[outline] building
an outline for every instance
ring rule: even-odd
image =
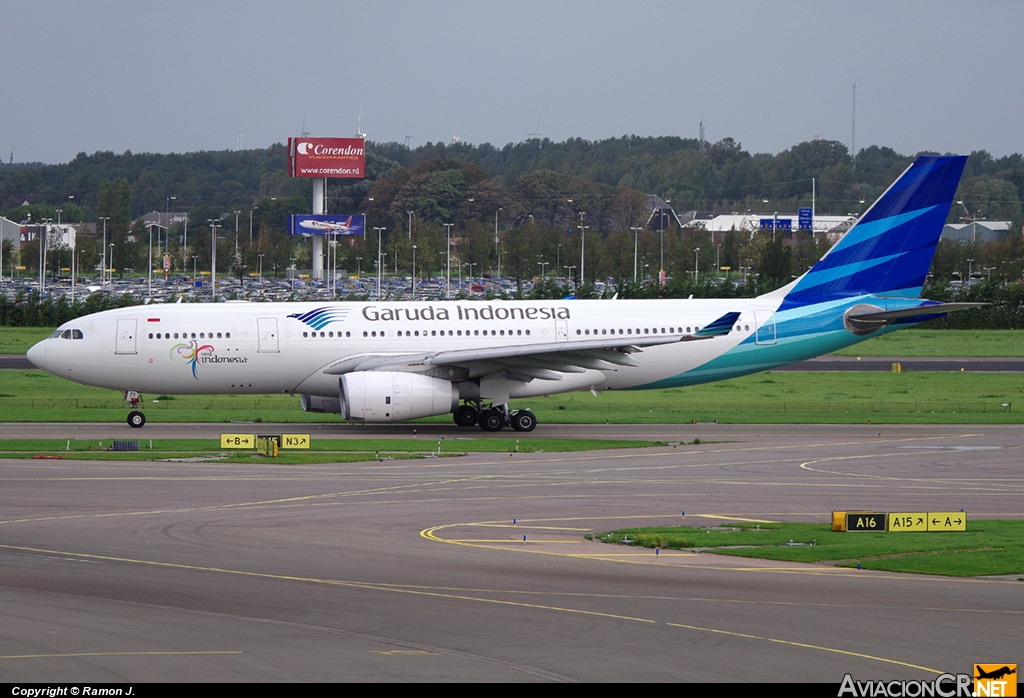
[[[989,242],[1000,240],[1009,236],[1012,229],[1012,221],[992,221],[982,220],[966,223],[946,224],[943,229],[940,240],[953,240],[960,243]]]

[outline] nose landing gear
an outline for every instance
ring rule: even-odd
[[[141,400],[141,396],[135,391],[124,391],[125,404],[131,408],[126,420],[128,425],[133,428],[141,428],[146,422],[145,414],[137,409]]]

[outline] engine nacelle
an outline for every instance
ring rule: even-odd
[[[349,421],[376,422],[393,422],[451,413],[459,406],[458,390],[452,382],[419,374],[399,372],[367,372],[347,373],[340,378],[340,410],[343,418]]]

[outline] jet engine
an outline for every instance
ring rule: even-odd
[[[351,421],[374,422],[394,422],[450,413],[458,407],[459,395],[457,387],[450,381],[414,373],[365,371],[345,374],[339,380],[340,411],[344,419]]]

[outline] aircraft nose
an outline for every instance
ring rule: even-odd
[[[27,351],[26,356],[31,363],[38,368],[45,370],[46,351],[45,340],[34,345]]]

